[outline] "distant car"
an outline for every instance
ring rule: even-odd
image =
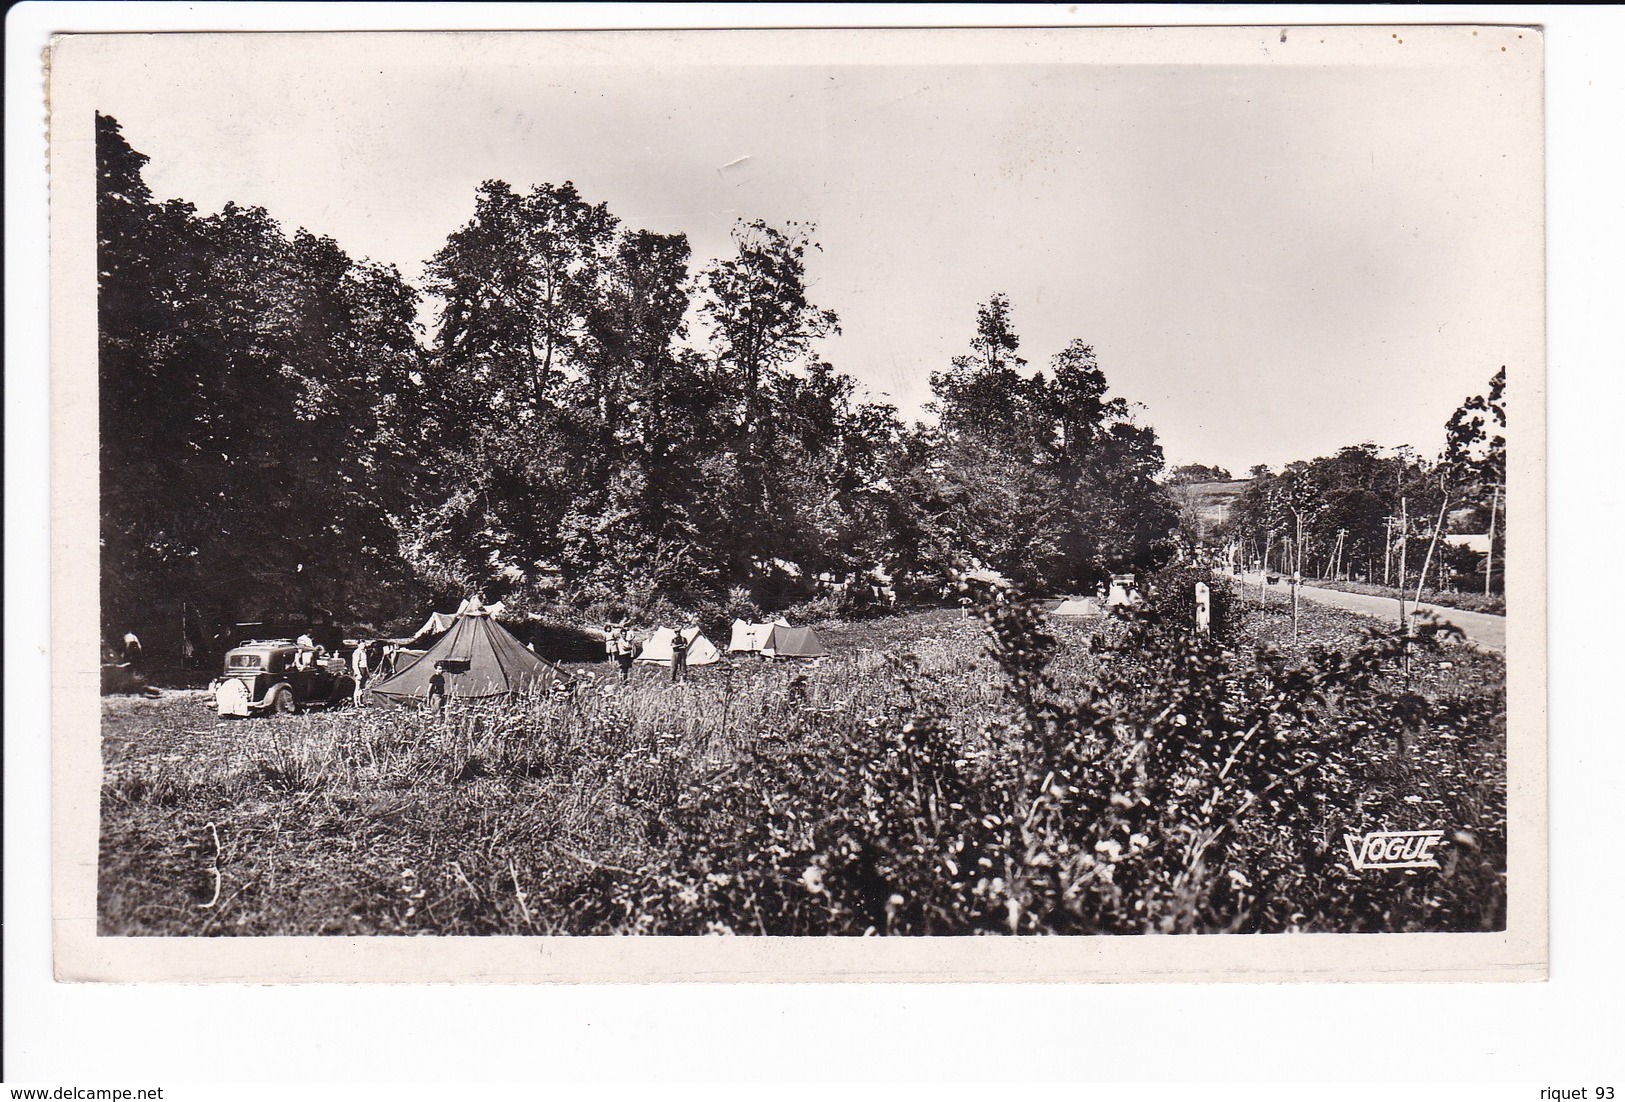
[[[227,652],[223,673],[212,685],[216,709],[220,716],[246,716],[270,713],[290,714],[311,706],[324,707],[345,703],[353,698],[354,682],[342,657],[323,655],[321,649],[284,640],[250,641]]]

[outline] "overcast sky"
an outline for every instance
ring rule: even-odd
[[[472,211],[475,185],[495,177],[519,187],[569,180],[632,227],[688,234],[698,263],[726,254],[737,217],[815,222],[824,251],[811,262],[814,302],[838,312],[843,333],[823,343],[822,355],[913,417],[929,397],[928,376],[968,344],[978,302],[1006,292],[1029,364],[1041,367],[1074,336],[1093,344],[1116,394],[1143,405],[1172,462],[1277,465],[1366,440],[1437,450],[1447,415],[1504,363],[1540,357],[1540,105],[1527,79],[1506,80],[1499,45],[1539,50],[1501,31],[1482,38],[1461,27],[1439,63],[1383,31],[1316,61],[1301,47],[1229,52],[1207,64],[1169,64],[1166,52],[1080,51],[1100,62],[1053,64],[1054,51],[1005,50],[996,62],[964,48],[943,59],[909,48],[885,57],[816,54],[805,64],[755,64],[745,49],[704,56],[700,41],[626,62],[614,40],[541,44],[536,38],[371,40],[165,37],[119,56],[96,98],[144,154],[153,191],[215,211],[230,199],[337,240],[350,254],[396,264],[409,279]]]

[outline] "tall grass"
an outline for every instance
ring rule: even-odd
[[[199,703],[164,727],[136,717],[112,739],[103,804],[101,923],[104,933],[802,933],[1414,928],[1493,928],[1501,911],[1493,879],[1506,837],[1495,657],[1457,652],[1447,671],[1434,655],[1406,687],[1378,669],[1356,685],[1331,665],[1296,674],[1308,651],[1289,661],[1182,642],[1151,652],[1133,623],[1040,624],[1012,605],[983,622],[938,613],[831,629],[831,658],[809,666],[736,659],[692,671],[688,684],[670,685],[663,670],[639,669],[628,686],[591,668],[571,693],[547,692],[503,705],[452,704],[444,715],[387,706],[199,727]],[[1221,837],[1204,840],[1136,802],[1159,791],[1158,812],[1187,804],[1179,786],[1216,772],[1233,746],[1191,741],[1173,721],[1234,710],[1239,694],[1255,703],[1274,694],[1303,697],[1282,730],[1337,729],[1309,783],[1293,787],[1291,813],[1248,805]],[[1340,830],[1365,823],[1395,829],[1435,820],[1462,834],[1449,878],[1370,883],[1336,869]],[[1246,801],[1236,789],[1207,810],[1210,830]],[[1139,761],[1162,772],[1131,784]]]

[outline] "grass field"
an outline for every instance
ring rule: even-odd
[[[947,610],[820,628],[831,657],[808,667],[740,658],[692,671],[689,684],[670,686],[664,670],[640,668],[623,688],[608,665],[575,664],[579,688],[501,707],[452,707],[444,718],[387,706],[251,720],[219,721],[202,691],[104,698],[100,930],[111,935],[998,932],[1037,931],[1496,929],[1504,922],[1504,669],[1499,658],[1458,647],[1419,656],[1404,686],[1394,673],[1337,693],[1287,673],[1316,644],[1354,648],[1367,621],[1326,608],[1304,609],[1297,656],[1258,660],[1255,649],[1285,641],[1286,617],[1271,610],[1245,612],[1228,652],[1176,655],[1165,667],[1117,648],[1121,624],[1050,623],[1058,643],[1041,692],[988,653],[988,625]],[[1344,830],[1445,829],[1444,869],[1356,873],[1341,850]],[[1237,745],[1178,740],[1198,725],[1229,738],[1219,719],[1254,697],[1269,705]],[[1182,689],[1190,703],[1153,709],[1161,682],[1216,663],[1235,676]],[[1292,756],[1257,757],[1241,748],[1260,729]],[[1359,693],[1401,718],[1383,730]],[[1298,686],[1317,711],[1274,700]],[[1297,733],[1333,730],[1309,754]]]

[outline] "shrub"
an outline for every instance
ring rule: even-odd
[[[896,659],[896,705],[885,715],[847,723],[816,744],[794,725],[781,738],[746,750],[738,763],[687,788],[669,814],[670,859],[635,896],[653,930],[818,934],[1101,933],[1339,929],[1346,914],[1366,915],[1381,929],[1427,919],[1461,929],[1492,928],[1499,919],[1498,842],[1475,842],[1468,868],[1451,867],[1443,897],[1350,877],[1336,840],[1358,798],[1361,752],[1389,732],[1419,732],[1442,720],[1425,698],[1389,682],[1407,646],[1424,653],[1436,649],[1444,631],[1434,626],[1412,642],[1375,631],[1348,654],[1314,647],[1300,664],[1267,650],[1250,666],[1155,605],[1127,619],[1091,683],[1075,694],[1059,690],[1048,669],[1057,646],[1035,606],[998,587],[980,595],[991,657],[1004,677],[1002,714],[976,731],[959,729],[916,669]],[[1483,725],[1487,709],[1459,703],[1441,716],[1446,726]]]
[[[1209,587],[1210,632],[1215,639],[1227,642],[1233,639],[1236,625],[1234,587],[1228,578],[1201,568],[1187,566],[1166,569],[1148,576],[1143,589],[1146,603],[1170,624],[1187,625],[1194,631],[1196,622],[1195,587],[1199,582]]]

